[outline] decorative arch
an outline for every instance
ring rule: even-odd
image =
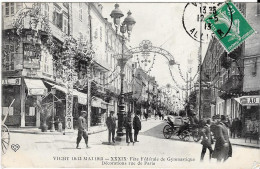
[[[138,53],[146,54],[147,53],[157,53],[163,55],[169,62],[170,67],[171,65],[175,65],[176,63],[174,58],[173,55],[169,54],[171,53],[162,48],[153,46],[151,41],[149,40],[143,40],[139,45],[139,47],[132,48],[127,51],[128,54],[131,55]]]

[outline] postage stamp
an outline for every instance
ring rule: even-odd
[[[254,30],[247,21],[237,8],[235,6],[232,2],[227,2],[222,6],[214,13],[206,17],[204,20],[206,23],[214,33],[224,47],[228,53],[232,52],[235,49],[246,39],[255,32]]]

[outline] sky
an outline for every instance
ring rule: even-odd
[[[182,22],[182,17],[184,9],[186,3],[122,3],[118,3],[119,7],[124,14],[125,15],[121,21],[127,16],[127,12],[131,10],[133,16],[136,21],[136,23],[131,34],[130,45],[132,47],[137,47],[144,40],[150,40],[155,47],[160,47],[172,54],[176,62],[180,64],[182,74],[186,77],[186,73],[189,67],[191,68],[191,75],[192,77],[196,74],[198,65],[198,55],[199,47],[200,43],[191,38],[187,33],[184,28]],[[172,86],[176,86],[173,80],[169,71],[168,63],[164,56],[157,54],[156,53],[154,65],[151,71],[151,75],[155,76],[159,86],[166,86],[166,84],[170,84]],[[110,15],[111,12],[114,8],[114,3],[102,3],[103,7],[103,17],[108,19],[108,21],[112,22]],[[179,73],[178,66],[172,66],[171,69],[174,77],[179,86],[182,86],[186,84],[181,77]],[[209,43],[202,43],[202,57],[204,57],[208,44]],[[153,60],[154,54],[150,54],[150,58]],[[142,57],[139,53],[139,61]],[[195,17],[196,12],[192,11]],[[188,64],[188,59],[191,61]],[[189,15],[193,15],[190,12]]]

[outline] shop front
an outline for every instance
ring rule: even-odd
[[[105,122],[108,115],[109,110],[113,109],[111,107],[110,109],[110,104],[104,101],[100,98],[94,96],[92,97],[91,106],[90,123],[90,127],[95,126],[101,126],[105,125]]]
[[[17,127],[21,126],[21,78],[3,78],[2,81],[2,118],[3,120],[3,116],[7,115],[7,117],[5,124],[8,126],[17,126]],[[15,100],[12,106],[10,108],[8,116],[7,114],[8,112],[8,108],[11,103],[14,98]]]
[[[12,101],[14,99],[15,99],[14,103],[10,109],[5,124],[9,126],[23,127],[28,126],[32,126],[39,127],[40,125],[40,113],[37,109],[36,103],[37,99],[41,99],[39,97],[46,95],[47,91],[47,89],[43,83],[41,79],[18,78],[12,78],[6,78],[2,80],[2,88],[3,92],[2,107],[3,114],[1,115],[5,115],[8,111],[8,107]]]
[[[45,81],[46,86],[47,86],[49,91],[53,88],[57,90],[55,96],[56,99],[60,99],[62,101],[60,102],[55,102],[55,121],[61,121],[63,125],[62,125],[64,129],[65,127],[66,101],[66,93],[68,92],[67,88],[60,85]],[[73,117],[73,127],[76,128],[77,128],[78,123],[77,122],[78,117],[80,116],[80,112],[83,110],[87,110],[87,94],[80,92],[75,89],[73,89],[73,113],[72,111]]]
[[[259,135],[260,125],[260,95],[252,95],[250,96],[243,96],[235,99],[236,101],[242,105],[242,115],[243,131],[243,135],[246,133],[254,133]]]

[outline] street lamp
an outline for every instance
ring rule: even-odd
[[[54,104],[55,104],[54,98],[56,93],[56,89],[57,88],[53,87],[52,86],[51,91],[53,98],[53,108],[52,115],[52,119],[51,124],[52,122],[51,129],[50,131],[53,132],[55,131],[55,127],[54,123],[55,125],[54,118],[55,108]]]
[[[118,127],[117,134],[118,136],[122,136],[123,134],[123,123],[125,112],[124,93],[123,89],[124,89],[123,83],[125,74],[124,75],[124,70],[126,63],[127,62],[129,58],[124,53],[124,48],[126,40],[126,37],[123,35],[126,33],[128,34],[128,38],[130,38],[130,37],[132,30],[133,27],[136,22],[132,16],[130,15],[132,14],[129,10],[128,15],[124,20],[122,24],[120,24],[120,18],[124,16],[124,15],[120,9],[118,4],[115,4],[115,8],[111,13],[110,15],[113,20],[114,24],[116,28],[116,34],[118,34],[118,27],[120,27],[120,31],[122,40],[122,54],[120,58],[118,58],[118,62],[120,67],[121,87],[120,95],[119,100],[119,104],[118,123]]]

